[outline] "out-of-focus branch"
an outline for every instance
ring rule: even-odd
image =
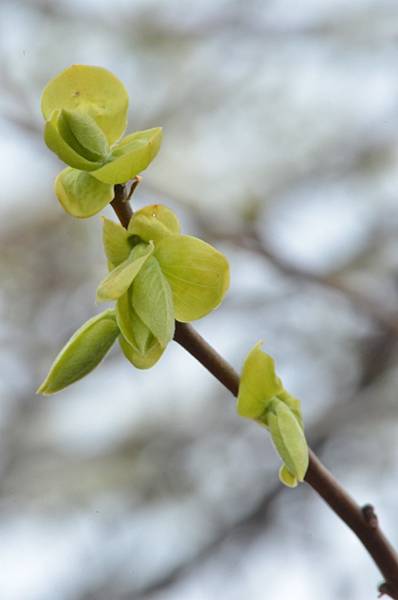
[[[241,238],[242,246],[253,251],[268,260],[282,272],[288,276],[297,278],[301,280],[334,290],[342,294],[364,313],[368,315],[380,326],[393,332],[398,336],[398,320],[385,313],[380,307],[364,294],[347,285],[337,275],[320,275],[294,265],[277,254],[270,246],[265,244],[260,238],[257,232],[252,229],[250,237],[246,236]]]
[[[191,208],[192,213],[198,226],[207,238],[219,241],[226,241],[252,252],[258,255],[278,269],[282,273],[288,277],[336,291],[344,296],[365,315],[371,318],[382,329],[390,332],[398,338],[398,318],[390,314],[365,294],[355,289],[343,281],[338,273],[325,275],[310,271],[292,263],[278,254],[271,245],[261,238],[255,227],[249,225],[242,231],[227,233],[215,228],[212,223],[206,222],[198,212]],[[173,191],[169,196],[179,202],[184,203],[182,199]],[[152,187],[156,193],[160,193],[162,191]]]
[[[325,288],[332,289],[346,297],[350,302],[364,314],[367,315],[383,329],[389,331],[398,337],[398,319],[389,314],[365,294],[347,285],[337,274],[325,275],[310,271],[292,263],[281,256],[259,236],[258,231],[253,227],[249,227],[243,232],[226,234],[213,228],[210,224],[204,222],[199,216],[195,215],[201,228],[209,237],[219,240],[230,242],[235,245],[257,254],[275,267],[282,273],[288,277],[319,286]]]

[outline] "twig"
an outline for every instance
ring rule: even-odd
[[[181,578],[189,576],[192,571],[222,549],[222,545],[233,539],[234,534],[238,533],[240,543],[243,539],[244,535],[248,536],[259,535],[270,514],[273,504],[286,489],[275,479],[272,486],[267,489],[251,511],[242,515],[234,522],[217,533],[214,538],[207,542],[188,557],[165,573],[160,574],[144,586],[128,596],[128,600],[143,600],[147,598],[153,599],[154,593],[158,595],[177,583]],[[334,408],[326,411],[322,416],[307,432],[307,436],[311,441],[313,450],[319,454],[329,439],[331,432],[331,424],[338,427],[347,422],[347,417],[361,406],[362,410],[366,410],[366,400],[357,393],[340,404],[338,412]],[[372,385],[380,374],[381,364],[375,369],[365,360],[364,371],[370,370],[369,375],[364,373],[359,385],[359,392]],[[362,510],[366,519],[371,521],[377,518],[371,505],[365,505]],[[378,358],[382,360],[385,367],[388,362],[388,356],[381,354]],[[391,345],[391,339],[388,332],[383,335],[387,337],[386,346]],[[370,400],[368,394],[367,401]]]
[[[323,465],[310,449],[310,456],[309,465],[305,480],[324,500],[328,505],[358,537],[378,567],[386,581],[379,587],[380,593],[389,595],[393,599],[398,600],[398,555],[380,528],[373,508],[359,506]],[[191,325],[177,322],[174,339],[194,357],[221,383],[236,397],[239,389],[239,375],[194,329]],[[124,198],[123,186],[115,186],[115,196],[112,205],[122,225],[126,228],[132,215],[131,208]]]
[[[205,223],[198,213],[195,213],[195,217],[203,231],[210,237],[230,242],[259,256],[274,266],[285,276],[335,291],[345,296],[352,304],[356,308],[371,318],[381,329],[389,331],[398,337],[398,322],[397,315],[387,314],[381,307],[365,294],[349,286],[340,278],[338,273],[325,275],[313,272],[297,265],[279,255],[266,240],[262,239],[257,230],[250,226],[238,233],[227,234],[214,228],[209,223]]]
[[[114,198],[111,203],[111,204],[123,227],[127,228],[131,217],[133,212],[129,203],[129,199],[137,186],[139,182],[138,180],[137,183],[130,186],[132,187],[128,189],[126,185],[115,185],[114,192]]]

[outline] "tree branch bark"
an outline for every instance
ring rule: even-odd
[[[385,594],[398,600],[398,555],[380,528],[374,509],[369,504],[362,507],[356,502],[323,465],[311,449],[308,470],[304,480],[319,494],[328,505],[356,535],[368,552],[384,577],[385,581],[379,588],[380,594]],[[191,325],[177,322],[176,326],[174,340],[195,358],[223,385],[236,397],[239,389],[239,375],[200,335]],[[133,213],[128,201],[129,196],[124,186],[115,186],[115,197],[111,204],[122,225],[126,228]]]

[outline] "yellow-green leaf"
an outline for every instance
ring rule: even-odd
[[[128,95],[123,83],[109,71],[101,67],[82,65],[72,65],[51,79],[43,91],[41,103],[42,112],[45,120],[49,119],[54,110],[64,109],[74,111],[78,110],[86,113],[92,117],[105,134],[109,143],[112,144],[118,140],[125,130],[127,122]]]
[[[134,247],[126,260],[121,263],[110,272],[102,281],[97,288],[96,299],[98,302],[105,301],[116,300],[125,293],[146,262],[153,252],[154,248],[153,244],[144,244],[143,243]]]
[[[180,223],[175,213],[165,206],[160,204],[156,204],[145,207],[134,213],[129,223],[128,230],[131,234],[137,235],[142,239],[146,241],[152,240],[155,244],[165,237],[171,235],[180,233]]]
[[[159,343],[152,333],[139,317],[133,307],[132,302],[132,294],[133,286],[118,299],[116,306],[116,316],[118,325],[121,333],[128,343],[133,347],[135,351],[144,356],[148,353],[152,346]]]
[[[303,426],[303,422],[301,410],[301,403],[296,397],[292,395],[284,389],[279,395],[278,393],[278,398],[284,402],[292,411],[296,417],[302,428]]]
[[[157,260],[152,255],[145,263],[135,279],[132,294],[132,303],[136,313],[157,339],[162,347],[165,347],[173,337],[174,333],[174,312],[172,295],[169,283],[163,273]]]
[[[36,392],[45,395],[54,394],[82,378],[94,369],[103,359],[119,335],[119,330],[113,310],[106,310],[88,321],[74,334],[56,358],[46,378]]]
[[[88,171],[93,171],[102,165],[104,161],[91,161],[80,154],[70,145],[71,139],[68,135],[66,128],[62,128],[61,111],[54,111],[50,119],[45,123],[44,138],[47,145],[61,160],[73,168]],[[61,126],[62,132],[59,130]]]
[[[112,150],[112,155],[111,160],[101,167],[93,172],[94,176],[101,181],[114,184],[125,183],[147,168],[157,154],[160,147],[162,136],[162,128],[154,128],[148,130],[136,132],[128,136]]]
[[[82,218],[87,218],[99,212],[112,200],[114,193],[113,186],[100,182],[92,177],[88,173],[68,167],[59,174],[55,181],[55,192],[58,199],[65,211],[75,217]]]
[[[102,162],[108,157],[110,150],[108,142],[106,137],[93,118],[87,114],[80,111],[74,111],[62,110],[60,116],[58,124],[58,129],[65,141],[81,155],[93,162],[97,161]]]
[[[119,336],[119,341],[121,348],[125,356],[136,368],[143,369],[147,369],[152,367],[160,358],[164,351],[164,348],[160,345],[158,341],[151,346],[145,354],[142,354],[138,352],[125,340],[123,336]]]
[[[132,248],[129,242],[129,235],[126,229],[117,223],[103,216],[103,243],[106,256],[113,269],[128,258]]]
[[[197,238],[190,236],[173,235],[161,239],[155,249],[155,255],[159,262],[163,272],[169,281],[172,291],[175,310],[175,318],[182,322],[187,322],[201,318],[217,307],[221,302],[229,286],[229,265],[224,255],[208,244]]]
[[[278,400],[273,402],[268,411],[268,424],[275,447],[290,473],[299,481],[303,481],[306,472],[308,467],[308,447],[303,430],[292,411],[284,402]]]
[[[267,406],[275,396],[283,392],[283,387],[281,382],[275,371],[275,365],[274,361],[268,354],[261,350],[262,342],[258,342],[249,353],[245,361],[242,372],[240,381],[237,408],[238,414],[243,417],[257,419],[264,415]]]
[[[293,475],[290,472],[284,463],[280,468],[279,473],[279,478],[282,483],[288,487],[293,488],[297,487],[298,483],[297,478]]]

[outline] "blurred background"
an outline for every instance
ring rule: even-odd
[[[194,359],[173,343],[155,369],[141,373],[124,360],[116,347],[94,374],[53,398],[34,396],[55,355],[75,329],[96,312],[95,288],[106,272],[99,217],[79,222],[65,214],[53,194],[53,179],[62,166],[44,145],[39,104],[41,91],[49,79],[73,62],[109,67],[127,86],[131,99],[129,131],[163,125],[164,144],[134,197],[134,207],[162,201],[178,212],[186,232],[202,236],[228,254],[233,283],[224,305],[196,327],[238,370],[252,345],[262,337],[288,389],[302,400],[308,438],[325,463],[360,503],[372,502],[391,541],[398,546],[398,374],[398,239],[398,6],[396,0],[268,0],[111,0],[0,0],[0,134],[1,186],[0,217],[0,600],[261,600],[374,599],[380,576],[356,538],[306,485],[287,491],[277,481],[279,461],[264,430],[236,417],[233,399]]]

